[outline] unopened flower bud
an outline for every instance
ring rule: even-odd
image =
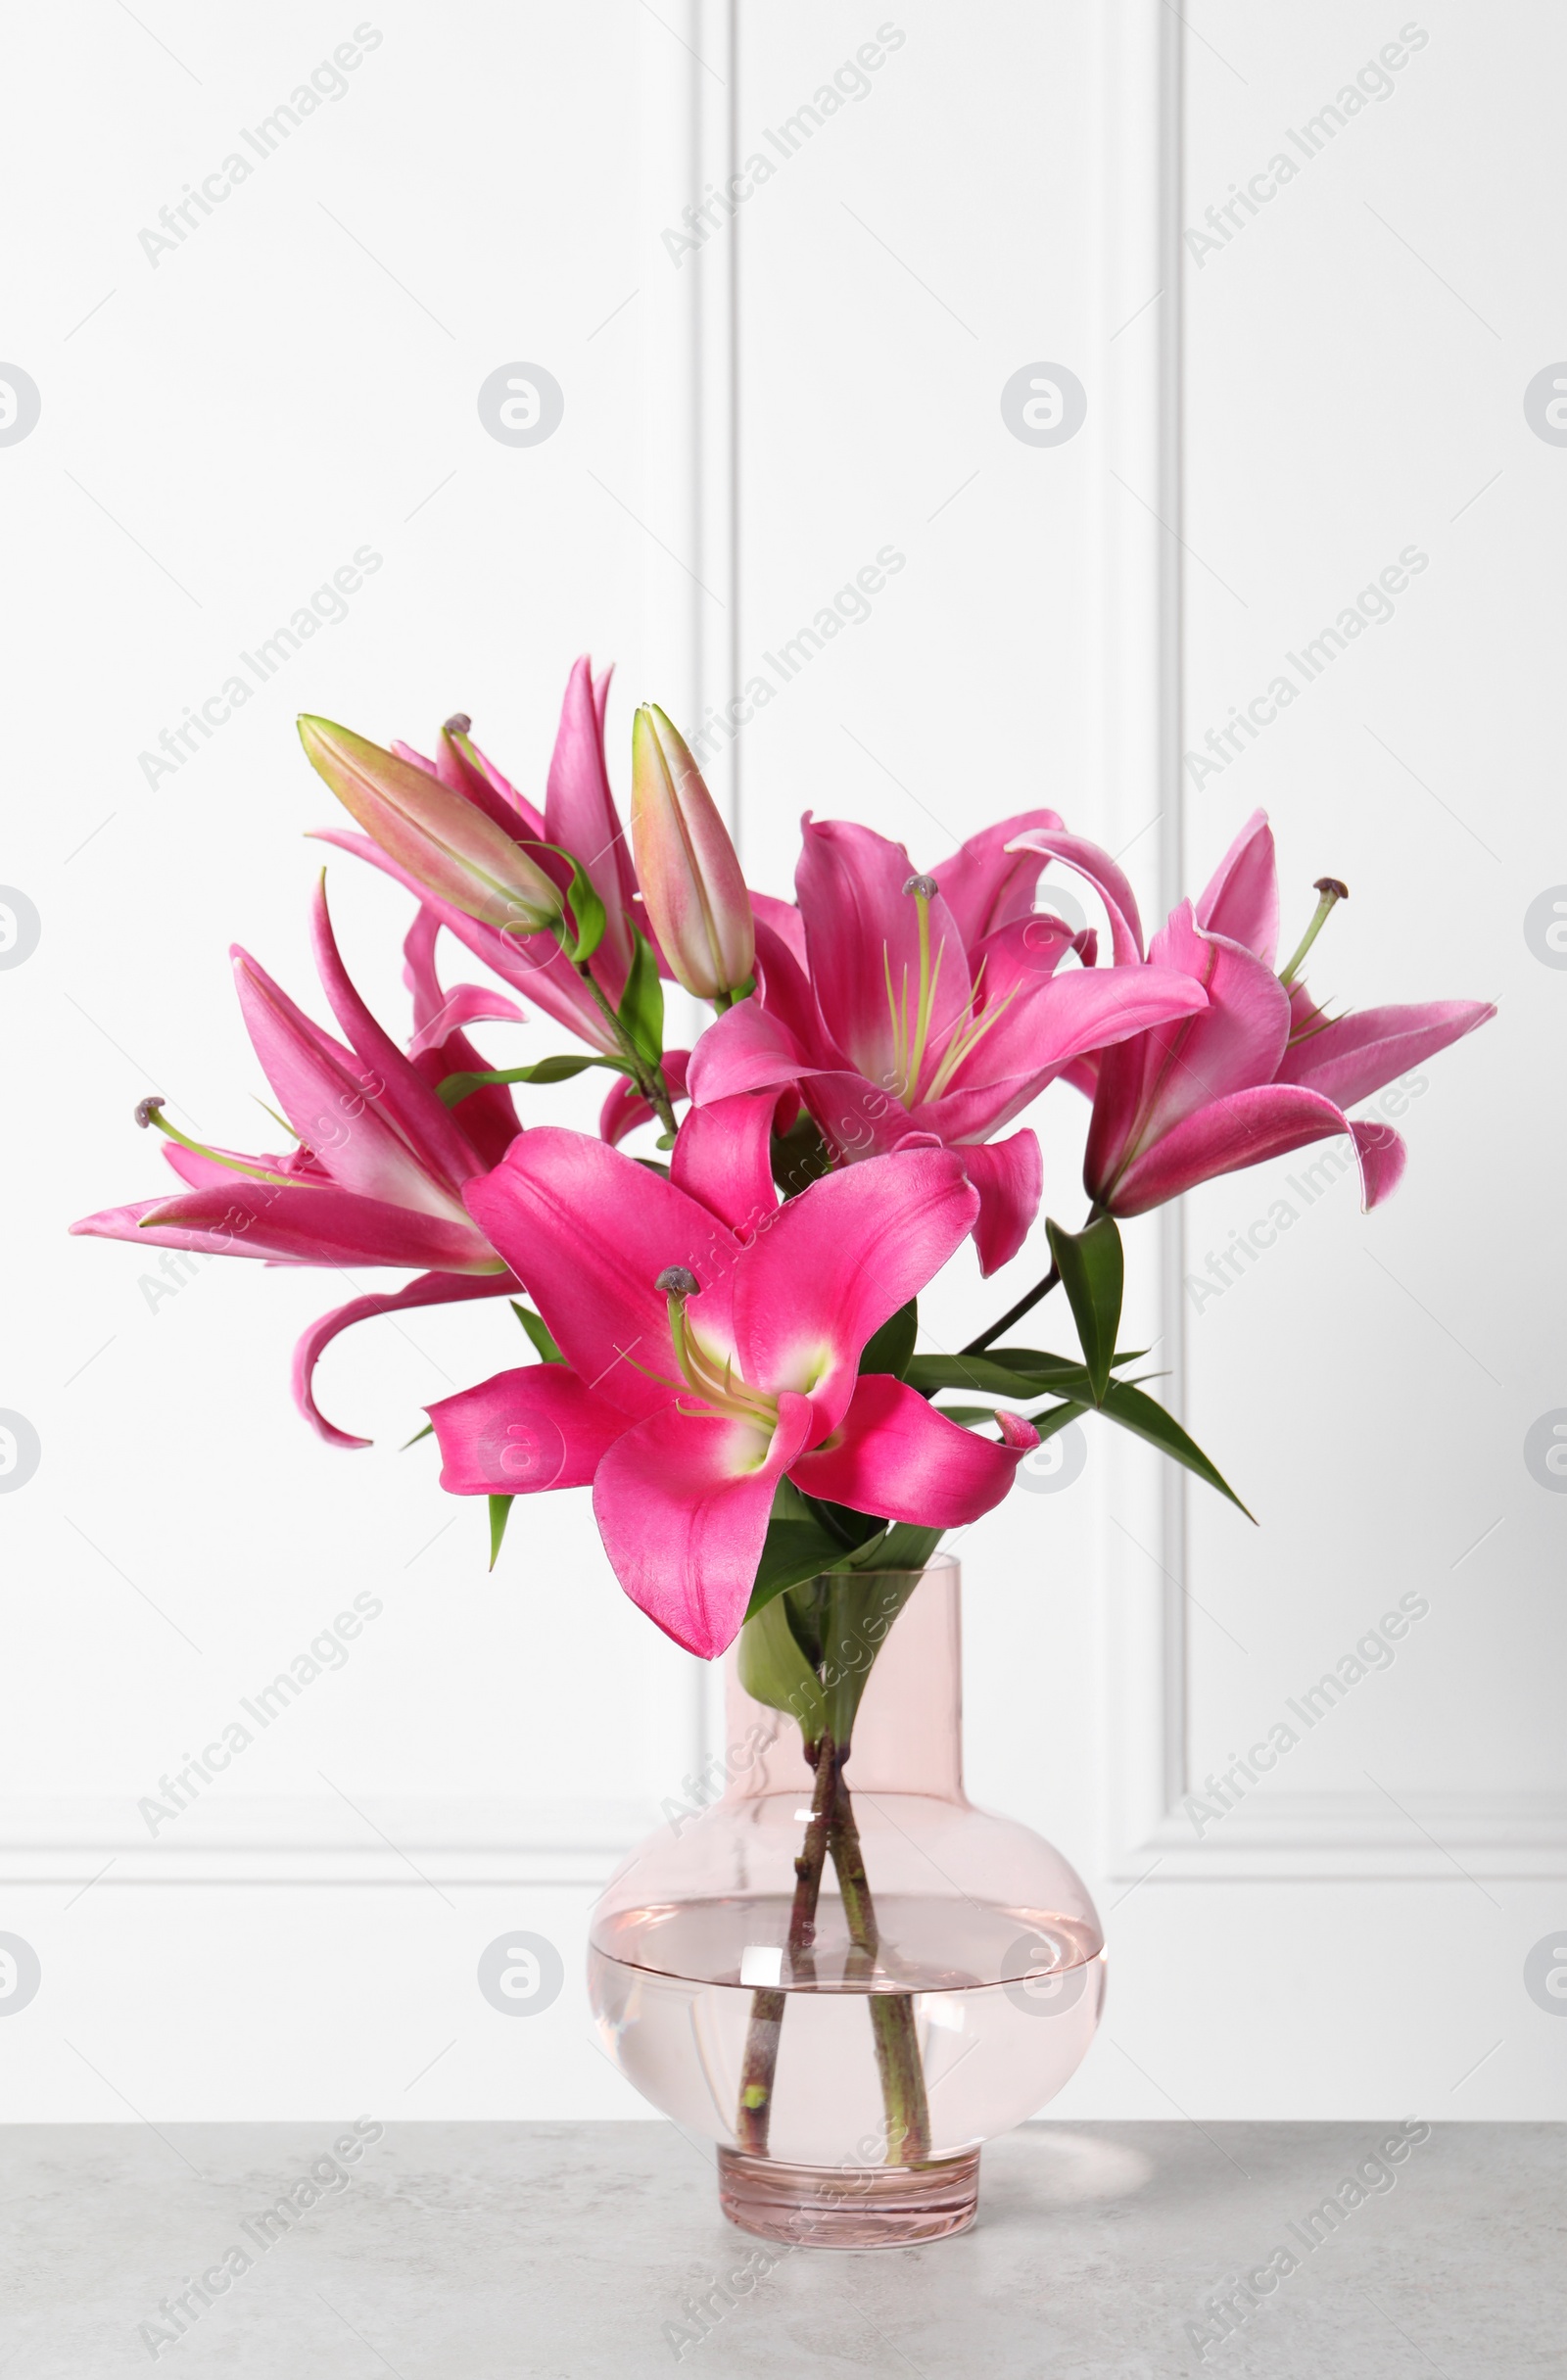
[[[754,970],[754,924],[750,901],[733,843],[688,746],[661,709],[644,705],[634,720],[631,830],[638,873],[648,915],[671,970],[684,987],[699,998],[728,1002],[748,983]]]
[[[326,720],[306,715],[299,722],[302,741],[313,766],[356,820],[392,859],[422,886],[471,917],[501,929],[528,934],[554,927],[564,915],[560,892],[539,863],[499,824],[458,791],[421,768]]]

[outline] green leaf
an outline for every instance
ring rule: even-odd
[[[1022,1375],[1049,1381],[1074,1379],[1085,1385],[1089,1376],[1079,1360],[1057,1356],[1047,1351],[1019,1348],[1001,1348],[988,1350],[985,1360],[1000,1362]],[[1113,1359],[1113,1367],[1134,1360],[1149,1351],[1139,1350],[1116,1355]],[[960,1360],[973,1361],[973,1357],[964,1357]]]
[[[1251,1520],[1255,1518],[1213,1465],[1167,1411],[1133,1386],[1119,1382],[1111,1384],[1100,1405],[1106,1416],[1160,1449],[1224,1496]]]
[[[510,1306],[543,1362],[564,1365],[565,1359],[548,1329],[541,1317],[516,1300],[509,1300]]]
[[[963,1427],[973,1427],[997,1420],[997,1409],[991,1406],[963,1404],[957,1405],[937,1404],[934,1409],[948,1419]]]
[[[922,1571],[927,1566],[937,1548],[945,1530],[896,1522],[863,1549],[850,1557],[851,1566],[858,1571],[876,1570]]]
[[[1046,1226],[1048,1241],[1073,1312],[1096,1404],[1103,1404],[1110,1379],[1123,1294],[1123,1254],[1115,1216],[1106,1214],[1077,1234],[1068,1233],[1051,1219]]]
[[[549,851],[566,862],[572,873],[568,898],[576,928],[575,939],[569,939],[562,928],[558,936],[563,953],[573,965],[583,965],[595,953],[603,937],[607,924],[605,909],[587,872],[572,852],[546,842],[528,841],[522,846],[529,851]]]
[[[444,1078],[437,1087],[437,1094],[450,1109],[483,1086],[521,1084],[553,1084],[570,1079],[587,1069],[598,1066],[629,1074],[630,1069],[624,1060],[615,1057],[560,1054],[518,1068],[456,1072]]]
[[[861,1373],[890,1374],[899,1379],[905,1378],[915,1349],[918,1327],[917,1300],[911,1299],[890,1317],[872,1337],[861,1356],[859,1369]]]
[[[1058,1406],[1044,1408],[1038,1413],[1027,1416],[1035,1429],[1041,1444],[1092,1408],[1083,1404],[1068,1401]]]
[[[905,1374],[909,1384],[927,1396],[948,1388],[1024,1399],[1050,1390],[1063,1394],[1091,1392],[1087,1374],[1082,1365],[1042,1352],[1024,1350],[995,1351],[983,1356],[915,1356]]]
[[[801,1499],[807,1516],[836,1541],[841,1556],[854,1553],[884,1530],[888,1523],[880,1518],[869,1515],[855,1508],[804,1494]]]
[[[795,1718],[805,1742],[819,1742],[826,1723],[826,1702],[820,1682],[790,1629],[785,1598],[779,1595],[743,1622],[737,1647],[738,1684],[755,1700]]]
[[[634,927],[635,950],[624,992],[616,1016],[641,1056],[652,1066],[657,1066],[663,1055],[664,998],[655,956],[645,936]]]
[[[921,1566],[901,1564],[894,1566],[903,1576],[878,1575],[880,1565],[862,1575],[834,1574],[821,1580],[819,1629],[822,1650],[821,1674],[827,1722],[838,1750],[846,1752],[851,1742],[854,1720],[873,1666],[889,1630],[919,1582],[907,1571]],[[925,1537],[940,1534],[921,1530],[913,1534]]]
[[[814,1521],[788,1518],[771,1520],[747,1609],[747,1620],[786,1590],[842,1564],[847,1553],[844,1546]]]
[[[399,1451],[406,1451],[424,1438],[434,1434],[434,1423],[427,1423],[423,1428],[413,1434]]]
[[[513,1498],[510,1494],[492,1494],[488,1498],[491,1550],[489,1568],[493,1573],[500,1549]]]

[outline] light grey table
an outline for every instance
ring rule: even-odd
[[[1443,2125],[1400,2159],[1363,2169],[1393,2126],[1351,2124],[1032,2124],[986,2151],[980,2220],[971,2234],[922,2249],[846,2255],[769,2252],[720,2219],[707,2159],[666,2124],[396,2124],[350,2160],[333,2154],[349,2125],[16,2126],[0,2131],[0,2373],[22,2380],[96,2380],[149,2370],[291,2380],[635,2380],[677,2368],[713,2380],[808,2374],[854,2380],[1071,2380],[1214,2373],[1242,2380],[1518,2379],[1567,2373],[1567,2126]],[[294,2213],[261,2217],[288,2196]]]

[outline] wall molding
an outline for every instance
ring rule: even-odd
[[[324,1796],[212,1796],[160,1827],[156,1838],[124,1798],[16,1799],[0,1807],[0,1886],[309,1885],[599,1887],[635,1843],[658,1826],[659,1812],[651,1802],[544,1802],[426,1796],[365,1798],[352,1806]]]
[[[1106,380],[1105,571],[1101,616],[1104,744],[1111,818],[1121,839],[1136,837],[1156,786],[1160,915],[1184,890],[1183,693],[1183,280],[1184,21],[1155,0],[1117,0],[1101,16],[1100,66]],[[1401,1793],[1397,1807],[1375,1789],[1257,1790],[1199,1835],[1181,1804],[1202,1783],[1191,1775],[1188,1475],[1118,1446],[1107,1460],[1102,1538],[1106,1600],[1107,1874],[1118,1880],[1415,1880],[1554,1877],[1567,1874],[1567,1793]],[[1139,1227],[1157,1244],[1159,1352],[1171,1409],[1185,1414],[1185,1222],[1179,1203]],[[1156,287],[1148,336],[1113,330]]]

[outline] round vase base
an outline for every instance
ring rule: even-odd
[[[913,2166],[810,2166],[783,2164],[721,2146],[718,2153],[721,2209],[730,2221],[751,2234],[796,2246],[847,2250],[909,2246],[962,2232],[973,2223],[977,2210],[979,2156],[977,2150]]]

